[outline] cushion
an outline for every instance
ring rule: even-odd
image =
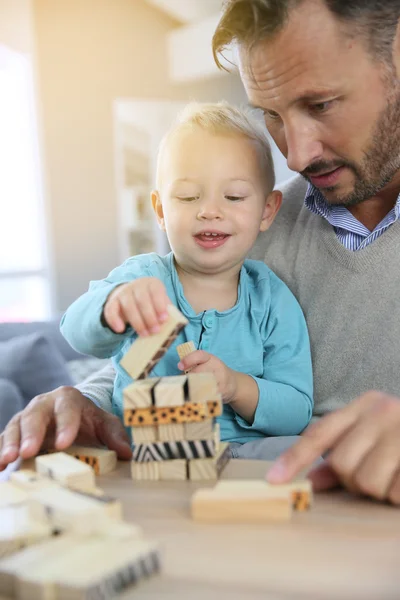
[[[33,333],[19,336],[0,342],[0,378],[8,379],[15,383],[20,390],[26,404],[36,395],[50,391],[62,385],[72,385],[72,380],[65,366],[63,358],[54,343],[41,333]]]
[[[66,367],[74,385],[81,383],[88,377],[92,375],[103,368],[110,362],[110,358],[104,359],[93,357],[91,358],[85,358],[77,360],[72,360],[67,362]]]

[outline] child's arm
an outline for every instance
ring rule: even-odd
[[[117,353],[127,337],[133,337],[139,334],[143,334],[143,323],[149,312],[152,319],[168,304],[169,300],[163,283],[152,274],[150,265],[142,263],[146,257],[139,256],[129,259],[122,265],[113,270],[105,280],[91,282],[88,291],[79,298],[68,308],[61,321],[61,332],[73,348],[81,353],[88,354],[102,358],[107,358]],[[117,327],[113,327],[113,323],[117,323]],[[107,317],[106,308],[110,316]]]
[[[107,365],[97,372],[85,379],[82,383],[75,385],[78,390],[100,408],[108,412],[112,413],[112,397],[115,375],[115,371],[111,361]]]

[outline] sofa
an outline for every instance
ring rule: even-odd
[[[59,330],[59,320],[45,322],[9,323],[0,323],[0,432],[4,430],[5,426],[14,414],[24,408],[33,397],[52,390],[62,385],[74,385],[82,381],[105,364],[106,360],[88,357],[79,353],[72,349],[62,336]]]

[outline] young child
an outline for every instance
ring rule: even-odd
[[[268,229],[280,207],[282,194],[274,190],[274,173],[269,143],[263,128],[249,112],[240,110],[223,103],[203,105],[190,104],[160,145],[157,169],[157,190],[152,192],[151,201],[160,228],[166,231],[172,252],[165,257],[153,253],[131,257],[110,273],[106,279],[90,283],[88,291],[74,302],[63,316],[61,331],[72,347],[81,352],[99,357],[112,357],[116,373],[112,400],[113,412],[122,419],[122,390],[133,381],[118,363],[138,335],[145,336],[158,331],[166,317],[168,303],[174,303],[190,321],[152,372],[152,376],[177,375],[190,368],[192,372],[211,371],[216,375],[225,410],[219,419],[222,440],[243,443],[263,437],[298,434],[307,426],[312,414],[312,373],[308,333],[300,306],[285,284],[261,261],[245,260],[259,232]],[[198,349],[178,364],[176,345],[193,340]]]

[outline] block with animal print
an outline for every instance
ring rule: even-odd
[[[177,423],[201,422],[209,418],[213,418],[222,414],[222,403],[220,398],[206,403],[186,403],[185,405],[177,407],[156,407],[141,409],[124,409],[124,425],[131,427],[135,427]]]

